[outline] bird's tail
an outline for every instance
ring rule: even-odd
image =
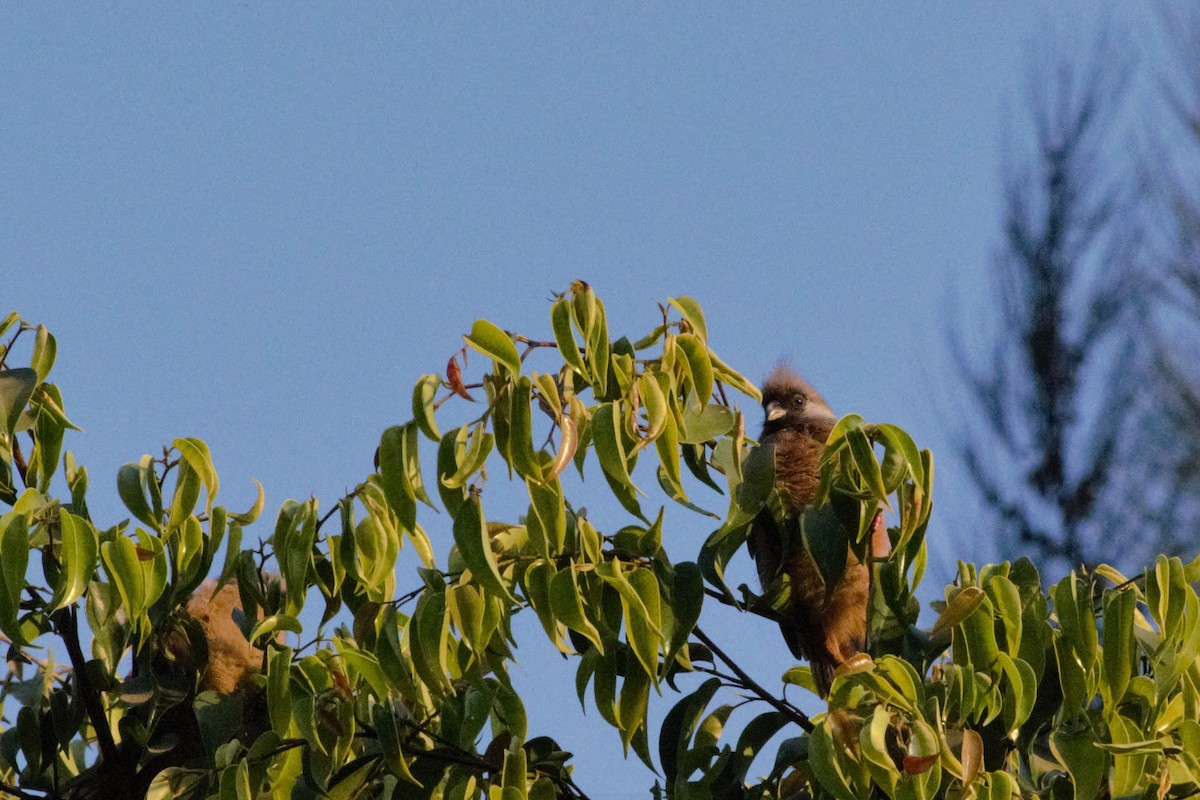
[[[833,678],[833,672],[841,661],[823,647],[817,646],[810,648],[816,652],[811,652],[803,644],[807,642],[812,643],[822,641],[823,635],[818,631],[808,630],[795,619],[781,621],[780,626],[783,637],[789,649],[796,658],[808,661],[818,695],[822,698],[828,697]]]

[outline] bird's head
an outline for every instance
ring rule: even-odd
[[[837,418],[823,397],[805,380],[787,367],[778,367],[769,374],[762,387],[764,414],[763,437],[784,429],[822,429],[827,433]]]

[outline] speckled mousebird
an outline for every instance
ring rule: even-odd
[[[791,601],[782,611],[781,628],[785,642],[795,657],[808,659],[819,695],[827,697],[835,668],[866,647],[866,611],[869,587],[868,569],[848,549],[846,570],[834,590],[828,594],[816,564],[799,540],[786,547],[771,510],[764,508],[754,521],[748,542],[764,591],[783,573],[787,573],[791,588]],[[785,366],[773,370],[763,384],[764,423],[759,443],[774,446],[775,486],[789,515],[797,513],[814,500],[819,489],[819,460],[836,418],[826,401],[809,383]],[[876,519],[877,532],[883,520]]]

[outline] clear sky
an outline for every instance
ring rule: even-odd
[[[614,335],[644,333],[654,325],[657,301],[684,293],[703,303],[716,351],[757,380],[784,357],[819,386],[836,410],[899,424],[940,457],[932,543],[935,580],[945,580],[955,559],[982,557],[963,480],[956,479],[948,445],[956,424],[955,394],[942,342],[945,315],[958,297],[969,329],[986,302],[987,255],[998,234],[1001,153],[1030,69],[1030,43],[1054,28],[1068,44],[1112,15],[1103,4],[1020,1],[1003,3],[845,4],[512,4],[402,5],[190,4],[7,6],[0,18],[0,314],[14,308],[58,335],[56,376],[72,419],[87,430],[67,443],[91,473],[91,507],[101,526],[124,518],[112,490],[118,466],[185,434],[209,441],[230,507],[249,505],[254,475],[266,485],[269,506],[314,492],[327,506],[366,475],[382,428],[407,419],[410,387],[419,374],[440,370],[477,316],[536,335],[548,332],[549,295],[584,277],[605,300]],[[652,779],[637,762],[621,763],[616,735],[592,713],[581,719],[569,689],[532,702],[533,726],[554,731],[578,756],[580,782],[595,798],[639,795]],[[788,662],[771,629],[723,621],[757,674],[772,682]],[[522,663],[538,689],[574,674],[533,647]]]

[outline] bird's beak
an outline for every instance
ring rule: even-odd
[[[776,420],[782,417],[786,414],[786,410],[777,402],[771,402],[765,407],[766,413],[766,419],[768,422]]]

